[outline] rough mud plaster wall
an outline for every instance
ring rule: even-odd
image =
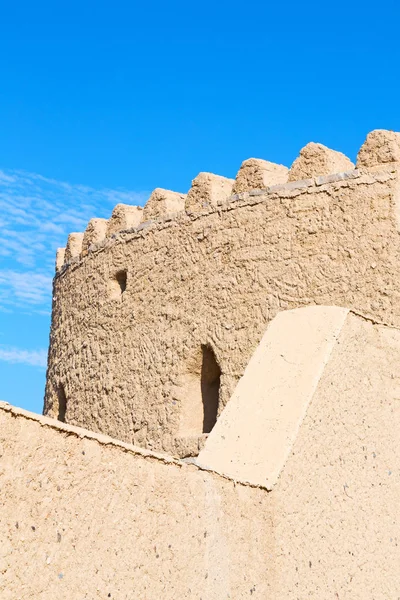
[[[400,597],[400,522],[399,517],[400,495],[400,433],[400,331],[373,324],[350,314],[347,320],[302,425],[292,453],[270,497],[275,517],[276,560],[276,588],[271,595],[275,600],[321,598],[327,599],[378,600],[396,599]]]
[[[25,417],[0,409],[0,596],[2,600],[60,600],[65,599],[164,600],[212,600],[248,598],[263,600],[269,596],[268,580],[273,578],[271,521],[268,515],[268,493],[260,489],[244,487],[188,465],[169,464],[119,447],[108,446],[94,439],[83,438],[68,430],[60,431]]]
[[[354,172],[346,179],[326,183],[326,178],[280,186],[267,193],[245,194],[203,215],[183,216],[169,222],[154,224],[137,232],[121,233],[98,252],[92,252],[80,262],[71,265],[55,280],[52,329],[45,412],[57,417],[57,385],[62,381],[68,398],[67,421],[135,444],[182,455],[198,453],[198,438],[188,440],[177,438],[188,366],[202,344],[210,344],[222,370],[221,381],[220,411],[225,405],[269,322],[278,311],[311,304],[333,304],[353,308],[387,322],[400,324],[400,302],[398,284],[400,249],[395,217],[396,174],[389,172],[369,174]],[[108,281],[120,269],[128,269],[127,286],[121,301],[109,300],[107,291]]]

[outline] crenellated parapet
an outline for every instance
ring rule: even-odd
[[[82,246],[83,242],[84,234],[80,232],[74,232],[69,234],[64,256],[65,263],[68,263],[71,259],[80,257],[82,250]]]
[[[375,130],[368,134],[367,138],[360,150],[357,159],[357,168],[377,169],[388,168],[393,168],[397,169],[400,162],[400,133],[386,130]]]
[[[56,252],[56,262],[55,266],[56,268],[56,272],[57,272],[64,266],[65,260],[65,254],[66,248],[58,248]]]
[[[96,218],[92,218],[89,222],[84,234],[82,244],[82,256],[85,256],[88,252],[91,245],[101,242],[105,238],[107,233],[108,222],[106,219]]]
[[[187,194],[158,188],[153,191],[144,207],[122,204],[116,205],[109,220],[95,218],[90,220],[85,233],[70,233],[66,249],[60,249],[57,255],[56,272],[69,262],[83,258],[94,248],[122,231],[134,230],[155,221],[170,220],[180,215],[197,215],[213,209],[241,194],[258,190],[266,193],[276,191],[276,186],[286,186],[289,191],[297,181],[304,186],[304,181],[310,182],[316,178],[333,176],[353,171],[355,167],[351,160],[341,153],[318,143],[311,142],[302,149],[290,168],[262,159],[250,158],[243,162],[234,180],[215,174],[203,172],[195,177]],[[357,157],[357,170],[374,171],[397,167],[400,163],[400,133],[383,130],[375,130],[369,134]]]
[[[160,188],[156,188],[152,193],[145,206],[143,213],[143,222],[150,220],[166,217],[168,215],[184,212],[185,208],[186,194],[183,194]]]
[[[197,454],[233,390],[269,321],[280,311],[315,304],[346,306],[375,320],[400,327],[400,306],[398,302],[398,274],[400,267],[399,187],[400,134],[376,130],[369,135],[358,156],[356,167],[347,157],[320,144],[307,144],[290,168],[253,158],[243,162],[234,180],[204,172],[195,177],[187,194],[156,188],[144,208],[118,204],[109,220],[92,219],[84,233],[70,233],[66,249],[58,250],[45,411],[54,416],[65,414],[66,420],[135,444],[184,456]]]
[[[288,180],[289,169],[285,166],[260,159],[251,158],[243,162],[237,174],[233,188],[233,194],[250,191],[256,189],[266,189],[272,185],[285,184]]]
[[[143,215],[143,209],[138,206],[133,206],[119,203],[115,206],[108,224],[106,233],[107,237],[111,237],[114,234],[119,232],[119,231],[136,227],[141,223]]]
[[[220,201],[225,199],[232,195],[234,180],[210,173],[202,172],[192,181],[192,185],[187,195],[185,205],[185,209],[187,213],[200,212],[211,207],[216,207]]]
[[[290,169],[288,179],[290,181],[294,181],[313,178],[313,177],[324,176],[347,171],[354,169],[354,164],[342,153],[332,150],[321,144],[311,142],[304,147],[300,152],[299,157],[295,160]]]

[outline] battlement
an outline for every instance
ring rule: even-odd
[[[147,232],[178,226],[186,221],[197,221],[213,213],[219,213],[248,205],[264,203],[267,207],[269,201],[278,198],[284,200],[326,191],[327,187],[333,185],[345,187],[351,182],[369,185],[392,177],[393,170],[375,169],[369,171],[364,168],[354,169],[349,171],[341,172],[305,179],[286,182],[269,186],[263,189],[252,189],[216,199],[215,203],[209,204],[204,203],[201,211],[187,211],[183,208],[179,211],[166,213],[150,219],[141,219],[137,225],[132,227],[127,226],[116,231],[111,235],[99,235],[99,231],[96,226],[96,222],[108,222],[104,219],[91,219],[84,234],[78,233],[70,233],[68,240],[67,248],[61,248],[57,249],[56,266],[56,277],[62,274],[71,266],[76,266],[82,264],[82,260],[89,254],[94,254],[108,249],[124,240],[142,238]],[[155,193],[174,194],[181,197],[185,195],[157,188],[152,194],[144,210]],[[311,210],[305,201],[303,206],[296,204],[292,207],[292,211],[305,210]],[[99,230],[104,233],[103,224]],[[117,205],[119,211],[122,205]]]
[[[109,220],[103,219],[91,219],[84,233],[73,233],[69,235],[66,248],[57,250],[56,273],[62,272],[69,264],[77,263],[91,252],[95,252],[111,243],[120,232],[138,233],[152,226],[178,219],[185,215],[197,219],[206,213],[228,207],[232,209],[232,203],[245,200],[250,197],[263,195],[265,202],[270,195],[278,194],[283,198],[296,196],[295,190],[302,190],[350,179],[359,179],[368,172],[383,170],[396,170],[400,164],[400,133],[382,130],[375,130],[369,134],[358,155],[356,167],[344,154],[330,149],[321,144],[311,142],[304,147],[290,168],[260,159],[251,158],[243,162],[234,180],[210,173],[200,173],[192,182],[192,186],[187,194],[156,188],[152,193],[144,208],[121,204],[115,207]]]

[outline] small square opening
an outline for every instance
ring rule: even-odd
[[[127,270],[118,270],[115,274],[110,280],[108,285],[109,297],[116,300],[121,300],[127,286]]]

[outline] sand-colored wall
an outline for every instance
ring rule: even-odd
[[[376,323],[349,312],[321,373],[317,364],[319,380],[286,460],[271,492],[232,481],[189,464],[120,443],[109,438],[0,405],[0,598],[7,600],[24,599],[53,600],[111,598],[116,600],[196,598],[206,600],[274,599],[391,600],[400,596],[400,517],[399,439],[400,423],[400,330]],[[318,346],[321,341],[311,336],[303,345]],[[281,412],[277,405],[275,419]],[[249,419],[243,426],[252,427]]]
[[[275,562],[272,599],[334,598],[373,599],[398,598],[400,593],[400,521],[398,508],[400,504],[400,433],[400,330],[372,322],[343,308],[314,306],[280,313],[271,324],[251,360],[231,399],[210,435],[196,462],[243,480],[270,486],[275,539],[274,558]],[[295,339],[290,343],[290,332]]]
[[[204,465],[237,480],[264,486],[271,490],[275,485],[290,452],[310,403],[349,313],[348,309],[332,306],[310,306],[281,312],[271,322],[238,383],[233,394],[214,427],[197,459],[195,464]]]
[[[215,600],[246,598],[265,600],[268,596],[273,574],[271,520],[269,516],[269,498],[265,490],[243,486],[192,466],[157,457],[68,426],[57,430],[57,422],[31,415],[2,404],[0,408],[0,594],[1,600],[108,600],[173,600],[180,599]]]
[[[349,314],[310,405],[289,458],[274,489],[269,496],[273,504],[276,563],[276,586],[270,597],[278,600],[297,599],[382,600],[400,598],[400,521],[399,517],[400,495],[400,372],[400,331]]]
[[[400,305],[397,287],[400,250],[397,216],[398,177],[394,169],[381,172],[353,172],[271,187],[268,191],[241,194],[199,213],[183,214],[172,219],[144,224],[134,231],[119,233],[60,271],[54,282],[53,316],[45,413],[58,417],[58,387],[63,385],[67,400],[66,421],[139,445],[184,456],[197,453],[205,435],[186,435],[180,418],[191,398],[201,402],[200,380],[193,379],[195,358],[203,344],[211,346],[221,370],[220,413],[228,400],[270,320],[281,310],[313,304],[333,304],[350,307],[388,323],[400,324]],[[117,279],[126,272],[126,288],[122,295],[109,292],[119,290]]]

